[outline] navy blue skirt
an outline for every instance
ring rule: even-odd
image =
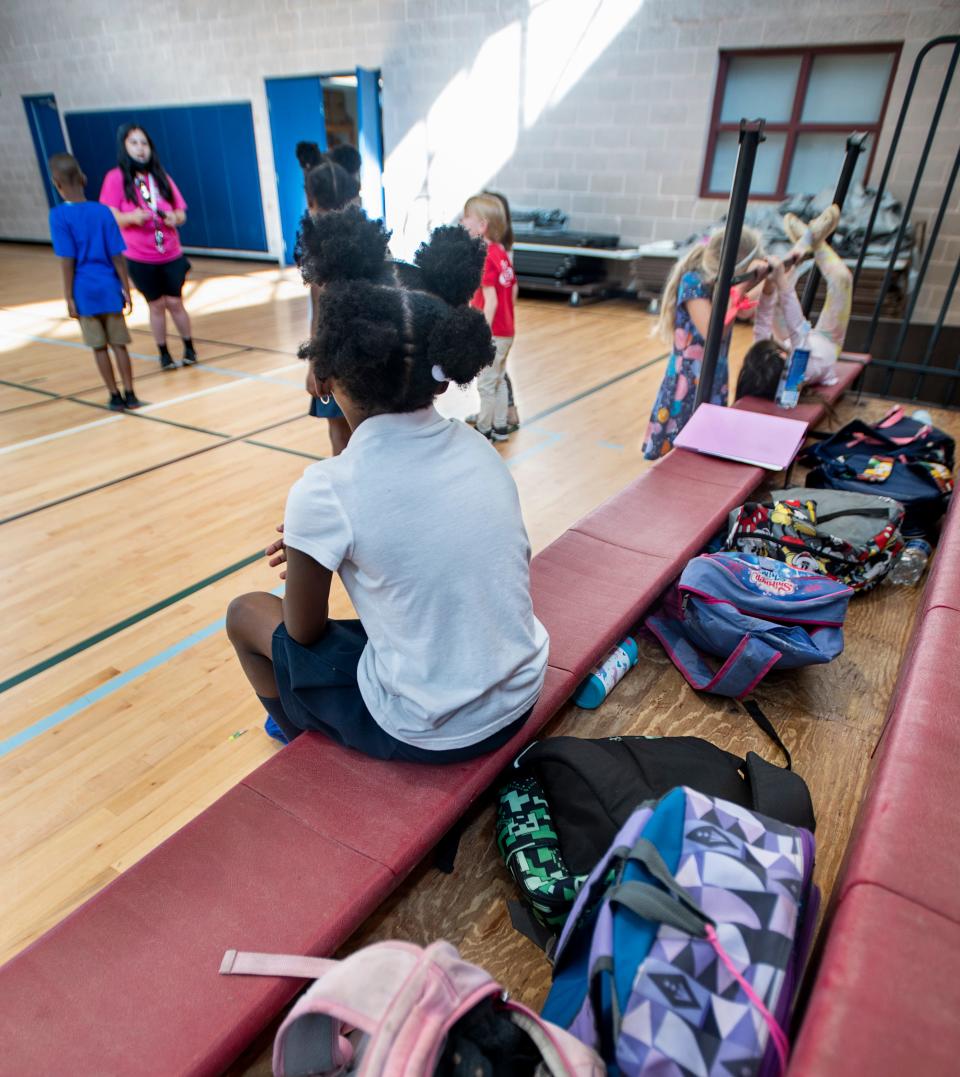
[[[272,644],[272,655],[279,696],[289,723],[301,730],[320,732],[339,744],[378,759],[428,763],[451,763],[471,759],[501,747],[520,730],[530,715],[530,710],[507,727],[481,742],[458,749],[432,750],[408,744],[393,737],[379,726],[366,707],[357,682],[357,667],[368,638],[359,620],[330,620],[319,642],[306,648],[290,638],[283,622],[275,629]]]

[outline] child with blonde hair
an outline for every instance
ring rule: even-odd
[[[667,368],[653,407],[645,438],[644,455],[646,459],[656,459],[671,451],[676,436],[692,415],[699,381],[704,346],[711,315],[713,289],[719,270],[724,233],[721,229],[693,247],[675,266],[664,288],[656,331],[673,345]],[[726,406],[728,395],[728,354],[731,332],[724,333],[715,373],[711,403]],[[762,254],[760,233],[746,225],[742,231],[737,253],[736,270],[741,270]]]
[[[480,398],[480,409],[476,419],[476,430],[493,442],[505,441],[509,438],[508,419],[509,395],[505,371],[507,357],[515,336],[514,297],[515,274],[510,258],[503,244],[508,234],[508,219],[501,199],[492,194],[480,194],[467,199],[461,220],[462,225],[472,237],[483,240],[486,247],[486,257],[481,282],[470,305],[482,311],[490,327],[495,347],[494,363],[480,372],[477,385]]]

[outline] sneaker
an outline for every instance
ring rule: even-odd
[[[791,243],[796,243],[802,238],[807,226],[799,217],[792,213],[785,213],[782,219],[782,222],[785,234]]]
[[[476,426],[479,415],[475,413],[465,416],[464,422],[468,425]]]
[[[183,366],[193,365],[197,363],[198,359],[196,351],[192,346],[184,349],[183,362]]]
[[[829,237],[836,230],[840,217],[840,208],[835,204],[831,204],[820,214],[809,222],[808,227],[811,233],[813,246],[817,247]]]
[[[506,442],[509,438],[509,431],[505,428],[495,428],[485,431],[477,427],[477,432],[490,441],[495,443]]]
[[[264,729],[267,735],[283,745],[287,745],[289,740],[279,727],[271,716],[267,715],[264,725]]]
[[[134,391],[124,392],[123,401],[126,408],[131,409],[137,409],[142,406],[142,402],[139,400]]]
[[[126,406],[124,398],[119,392],[116,392],[111,394],[108,405],[111,410],[120,411],[124,410]]]
[[[518,412],[515,406],[508,407],[507,416],[507,420],[506,427],[509,433],[515,433],[520,427],[520,422]]]
[[[176,369],[176,364],[169,352],[161,352],[159,357],[160,359],[160,365],[162,370],[171,370]]]

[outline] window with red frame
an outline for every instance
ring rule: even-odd
[[[814,194],[834,184],[839,173],[848,136],[853,130],[869,133],[869,152],[861,157],[855,178],[865,182],[869,175],[900,52],[900,44],[862,46],[721,51],[710,132],[700,192],[701,197],[728,197],[737,157],[740,118],[765,118],[765,141],[758,147],[750,198],[760,200],[781,200],[792,194]]]

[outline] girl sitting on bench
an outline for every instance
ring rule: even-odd
[[[852,294],[852,274],[827,241],[839,222],[840,210],[832,205],[807,225],[791,213],[784,216],[784,230],[795,245],[782,263],[772,257],[753,264],[759,274],[765,278],[754,323],[754,344],[746,354],[736,389],[736,399],[747,396],[775,399],[784,365],[792,350],[806,340],[810,352],[804,385],[829,385],[837,383],[836,365],[844,340],[851,312]],[[813,329],[803,313],[796,291],[796,271],[784,269],[789,264],[797,265],[811,253],[826,283],[826,299],[816,325]],[[782,344],[773,333],[778,314],[785,330],[785,339]]]
[[[432,402],[452,382],[466,387],[493,358],[491,335],[482,313],[467,306],[480,281],[485,249],[461,228],[438,228],[410,266],[386,261],[387,233],[355,207],[303,220],[301,268],[306,282],[321,285],[319,330],[302,349],[318,396],[335,395],[354,433],[342,454],[311,465],[289,493],[281,539],[266,549],[272,565],[284,564],[287,591],[282,599],[267,593],[246,594],[230,603],[226,628],[247,676],[285,742],[306,730],[317,730],[343,745],[377,758],[442,763],[472,758],[502,746],[523,726],[541,690],[547,665],[548,635],[533,613],[529,576],[530,549],[514,480],[492,445],[465,424],[439,416]],[[328,619],[332,573],[338,572],[360,620],[339,621]]]
[[[719,270],[724,231],[720,230],[692,248],[675,266],[663,290],[660,314],[656,329],[663,338],[673,344],[667,368],[653,407],[645,438],[644,455],[646,459],[656,459],[671,451],[676,436],[692,415],[698,385],[704,345],[711,314],[714,283]],[[724,336],[716,368],[711,403],[726,406],[728,398],[728,353],[731,334],[729,330]],[[737,268],[743,268],[761,253],[761,237],[755,229],[745,226],[742,230],[737,256]]]

